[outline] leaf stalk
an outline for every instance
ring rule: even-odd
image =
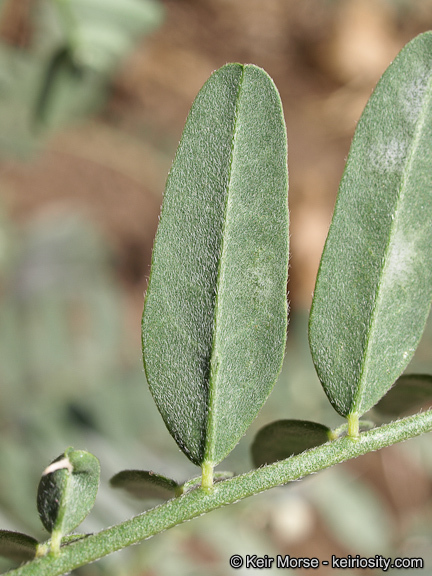
[[[213,487],[214,473],[214,465],[210,462],[204,462],[202,466],[202,478],[201,487],[207,491],[211,491]]]
[[[352,414],[348,414],[347,418],[348,424],[348,429],[347,433],[349,437],[353,439],[357,439],[359,436],[359,415],[356,413],[350,413]]]

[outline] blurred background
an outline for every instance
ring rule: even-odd
[[[313,420],[333,427],[343,423],[327,402],[314,372],[307,347],[307,316],[322,247],[328,230],[338,186],[355,125],[377,80],[404,44],[432,26],[432,0],[0,0],[0,528],[23,531],[46,540],[37,515],[35,497],[40,474],[49,462],[70,446],[95,452],[102,464],[102,482],[96,505],[81,529],[95,531],[139,513],[147,506],[109,488],[108,479],[122,468],[150,469],[182,481],[200,473],[179,451],[166,430],[147,389],[141,361],[140,318],[164,184],[192,100],[213,70],[232,60],[265,67],[278,86],[284,106],[289,140],[291,235],[290,295],[291,316],[285,365],[270,399],[249,431],[221,468],[241,473],[252,468],[248,450],[256,431],[272,420],[291,417]],[[426,562],[425,574],[432,574],[432,448],[429,435],[364,457],[285,487],[212,513],[74,573],[81,575],[140,576],[202,575],[221,576],[231,573],[228,561],[231,554],[286,554],[331,560],[331,555],[422,556]],[[409,371],[432,373],[432,329],[429,325]],[[325,576],[334,572],[322,567],[314,573]],[[351,576],[376,572],[344,570]],[[1,560],[0,570],[13,565]]]

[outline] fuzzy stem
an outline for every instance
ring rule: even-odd
[[[342,462],[428,432],[432,431],[432,409],[428,411],[361,433],[355,443],[348,435],[307,451],[301,454],[215,484],[212,490],[208,491],[198,488],[122,523],[63,546],[59,556],[55,557],[50,555],[36,559],[17,569],[9,572],[7,576],[59,576],[132,544],[139,542],[181,523],[223,506],[277,486],[282,485]]]
[[[61,531],[57,530],[53,530],[52,534],[51,535],[51,541],[50,546],[49,553],[55,556],[59,556],[60,552],[61,543],[62,539],[62,535]]]
[[[202,483],[201,485],[204,490],[209,491],[213,488],[213,468],[214,470],[213,464],[208,462],[204,462],[202,465]]]
[[[359,436],[359,415],[356,413],[350,413],[352,414],[348,414],[347,418],[348,424],[348,436],[352,438],[353,439],[357,439]]]

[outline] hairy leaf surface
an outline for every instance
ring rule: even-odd
[[[229,64],[215,72],[200,91],[191,109],[167,183],[153,254],[150,279],[145,301],[142,326],[144,366],[152,394],[169,430],[185,454],[197,465],[219,463],[235,446],[265,401],[274,384],[282,363],[286,333],[287,312],[286,289],[288,253],[287,162],[286,132],[279,95],[272,81],[264,71],[252,65]]]
[[[167,500],[174,497],[179,486],[175,481],[164,476],[149,471],[135,470],[123,470],[111,478],[110,483],[113,488],[121,488],[137,499],[158,499]]]
[[[44,473],[39,484],[37,498],[37,506],[42,523],[49,532],[65,535],[71,532],[85,519],[93,507],[99,486],[100,468],[98,459],[88,452],[70,448],[50,464]]]
[[[400,377],[388,393],[379,401],[373,410],[382,415],[392,417],[399,417],[419,409],[428,402],[432,405],[432,376],[423,374],[408,374]]]
[[[255,468],[256,467],[282,460],[301,453],[313,447],[326,443],[330,438],[331,430],[325,426],[321,424],[313,422],[300,420],[280,420],[271,423],[261,429],[257,434],[251,448],[252,457]]]
[[[320,265],[310,317],[309,335],[312,354],[319,377],[332,406],[343,416],[351,414],[360,416],[377,403],[404,370],[418,345],[428,315],[432,292],[432,32],[417,37],[405,47],[383,75],[365,109],[356,130],[341,184],[333,218]]]
[[[0,530],[0,556],[16,561],[22,562],[31,560],[36,556],[38,541],[32,537],[25,534],[6,530]]]

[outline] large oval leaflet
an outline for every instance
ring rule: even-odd
[[[142,324],[142,340],[145,371],[151,391],[166,425],[182,450],[196,464],[211,469],[233,449],[252,421],[270,393],[281,367],[286,339],[288,254],[288,183],[286,131],[279,94],[272,80],[262,69],[252,65],[228,64],[215,72],[204,85],[192,105],[167,183],[153,252],[150,278],[145,300]]]
[[[375,405],[393,384],[408,364],[417,346],[425,325],[432,296],[432,140],[432,33],[428,32],[415,38],[400,53],[384,74],[369,101],[358,124],[341,184],[333,218],[320,265],[310,317],[309,334],[312,354],[317,371],[326,393],[335,409],[353,421]]]

